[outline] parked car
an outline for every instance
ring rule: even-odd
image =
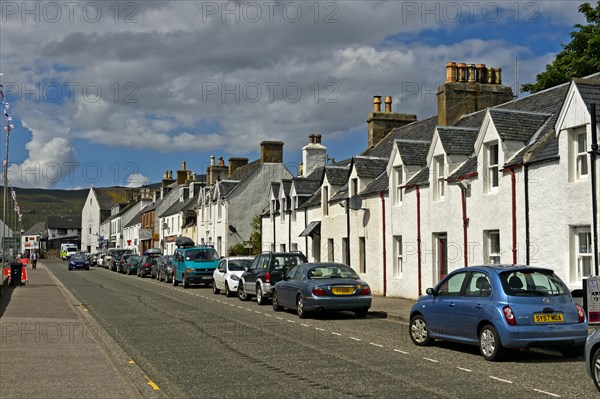
[[[68,261],[68,270],[81,269],[89,270],[90,266],[90,264],[86,256],[81,254],[75,254],[71,255]]]
[[[248,271],[244,272],[240,278],[240,282],[238,285],[238,296],[240,300],[245,301],[249,300],[252,296],[256,296],[258,305],[265,305],[271,294],[273,285],[282,279],[285,272],[297,265],[308,262],[305,256],[302,252],[263,252],[254,259]]]
[[[477,345],[483,357],[489,361],[501,359],[509,348],[556,347],[566,357],[576,357],[582,354],[587,334],[587,323],[583,309],[574,302],[567,287],[552,270],[538,267],[492,265],[461,268],[449,274],[434,288],[428,288],[425,296],[421,296],[411,310],[409,330],[411,338],[416,345],[427,345],[435,339],[441,339]]]
[[[104,261],[106,253],[100,253],[97,258],[97,266],[100,267],[104,267]]]
[[[272,294],[272,306],[275,311],[280,311],[286,308],[295,309],[299,318],[305,318],[309,312],[328,310],[349,310],[354,312],[357,317],[363,317],[367,315],[372,302],[371,290],[369,285],[359,277],[357,273],[347,265],[335,263],[305,263],[290,269],[281,280],[275,284]]]
[[[228,297],[235,295],[237,291],[238,282],[240,281],[240,277],[251,265],[254,258],[253,256],[246,257],[238,256],[236,257],[228,257],[221,259],[217,267],[213,273],[213,279],[212,283],[213,289],[213,293],[219,294],[222,289]]]
[[[212,283],[212,279],[213,273],[219,262],[220,258],[216,250],[211,246],[200,245],[196,246],[192,240],[186,237],[178,237],[176,243],[177,247],[174,256],[172,284],[176,287],[180,281],[185,289],[194,284],[202,284],[207,285]]]
[[[127,254],[132,254],[134,250],[128,249],[118,249],[110,248],[107,253],[104,260],[104,267],[108,268],[112,271],[117,271],[117,263],[120,259],[122,255]]]
[[[100,255],[100,253],[94,253],[90,259],[90,262],[91,266],[97,266],[98,264],[98,259]]]
[[[125,255],[124,253],[116,263],[116,271],[120,273],[124,273],[127,269],[127,262],[129,257],[134,256],[134,254],[130,253],[126,253]]]
[[[159,260],[159,266],[157,278],[160,281],[165,281],[166,283],[170,283],[172,279],[173,269],[173,259],[174,259],[173,255],[164,255]]]
[[[138,265],[137,270],[137,276],[142,278],[148,275],[151,275],[151,271],[154,264],[155,265],[158,259],[158,256],[144,255]]]
[[[127,258],[127,262],[122,268],[121,272],[128,275],[133,274],[137,274],[138,266],[142,259],[142,257],[137,255],[132,255]]]
[[[585,347],[585,360],[586,368],[588,373],[592,379],[599,392],[600,390],[600,326],[593,333],[588,336]]]

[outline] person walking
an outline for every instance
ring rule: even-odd
[[[32,269],[36,269],[36,267],[38,256],[37,252],[33,251],[31,254],[30,259],[31,259]]]

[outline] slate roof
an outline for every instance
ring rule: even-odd
[[[126,188],[122,187],[109,187],[107,188],[92,188],[95,194],[101,210],[110,210],[115,204],[119,203],[123,203],[127,202]]]
[[[491,118],[499,135],[502,140],[512,140],[525,142],[529,141],[532,137],[549,119],[552,115],[545,113],[540,113],[524,112],[506,109],[495,109],[491,108],[489,111]]]
[[[600,126],[600,81],[592,79],[573,79],[574,82],[583,100],[588,107],[588,110],[591,103],[596,104],[596,118],[597,126]]]
[[[177,214],[181,211],[186,210],[189,205],[194,203],[194,199],[196,202],[199,195],[198,193],[198,196],[195,196],[191,198],[189,198],[183,201],[177,201],[174,203],[162,213],[158,216],[160,217],[164,217]]]
[[[296,192],[298,196],[311,196],[320,188],[321,184],[321,180],[308,180],[305,178],[293,178],[293,182]]]
[[[406,185],[421,185],[429,182],[429,176],[430,172],[428,167],[426,167],[422,169],[409,180]]]
[[[474,152],[474,145],[478,135],[479,129],[475,128],[458,127],[450,126],[437,126],[437,132],[445,152],[449,155],[463,155],[467,156]]]
[[[321,203],[321,189],[320,187],[318,191],[314,193],[314,195],[304,202],[299,208],[307,208],[313,206],[320,205]]]
[[[386,158],[390,156],[390,152],[393,147],[395,140],[399,139],[431,141],[438,120],[437,115],[434,115],[425,119],[397,128],[392,129],[388,135],[375,146],[364,151],[361,155],[366,156]]]
[[[322,181],[324,175],[325,169],[325,167],[319,167],[312,172],[307,176],[304,178],[297,178],[300,179],[307,180],[311,180]]]
[[[240,182],[241,181],[223,180],[223,181],[216,182],[219,187],[219,191],[221,198],[224,198],[228,196],[237,186]]]
[[[363,197],[374,195],[378,195],[380,192],[384,192],[388,190],[389,182],[389,178],[386,169],[381,174],[366,187],[360,194]]]
[[[141,212],[144,213],[155,210],[157,206],[161,203],[162,199],[156,199],[158,200],[154,202],[143,208]]]
[[[348,179],[349,173],[349,167],[337,166],[325,166],[325,175],[327,178],[328,182],[332,185],[342,186],[346,184]]]
[[[24,235],[39,235],[47,230],[46,223],[46,221],[42,221],[34,224],[26,230],[23,234]]]
[[[399,139],[395,141],[396,148],[400,151],[402,160],[405,165],[417,165],[424,166],[426,165],[427,157],[431,142],[429,141],[417,140]]]
[[[343,187],[336,192],[335,195],[332,196],[329,201],[331,203],[336,203],[344,200],[348,198],[348,183],[346,183]]]
[[[263,165],[260,159],[258,159],[243,166],[235,170],[233,174],[229,176],[227,180],[232,181],[240,181],[228,194],[229,195],[236,191],[243,190],[248,185],[253,183],[253,179],[262,169]]]
[[[380,175],[383,170],[387,167],[388,161],[389,158],[377,158],[371,157],[357,156],[353,158],[353,164],[357,172],[357,175],[361,178],[375,178]],[[346,177],[347,182],[348,177]]]
[[[135,215],[132,219],[132,220],[128,222],[125,226],[123,226],[124,228],[133,226],[141,223],[142,215],[142,214],[144,211],[144,209],[143,209]]]
[[[82,229],[82,220],[81,216],[67,216],[63,217],[59,216],[48,216],[47,221],[47,225],[48,229]]]

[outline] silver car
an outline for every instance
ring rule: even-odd
[[[600,326],[593,333],[588,336],[585,347],[585,362],[588,373],[593,380],[599,392],[600,390]]]

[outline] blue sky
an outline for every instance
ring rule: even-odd
[[[531,82],[568,40],[574,24],[585,22],[577,11],[578,1],[483,1],[479,2],[389,1],[281,1],[269,6],[262,2],[177,1],[165,2],[74,2],[69,10],[65,4],[34,2],[2,2],[0,10],[0,69],[16,126],[11,135],[9,179],[14,186],[73,189],[94,186],[129,185],[159,181],[165,169],[177,170],[184,159],[191,170],[202,174],[212,156],[258,158],[260,140],[284,140],[284,161],[294,174],[309,133],[321,133],[330,158],[343,159],[361,153],[367,145],[366,118],[372,108],[372,95],[392,95],[396,112],[414,113],[420,118],[436,114],[435,87],[444,82],[446,61],[477,63],[503,68],[503,83],[515,88],[515,59],[519,59],[519,83]],[[4,153],[4,138],[0,150]]]

